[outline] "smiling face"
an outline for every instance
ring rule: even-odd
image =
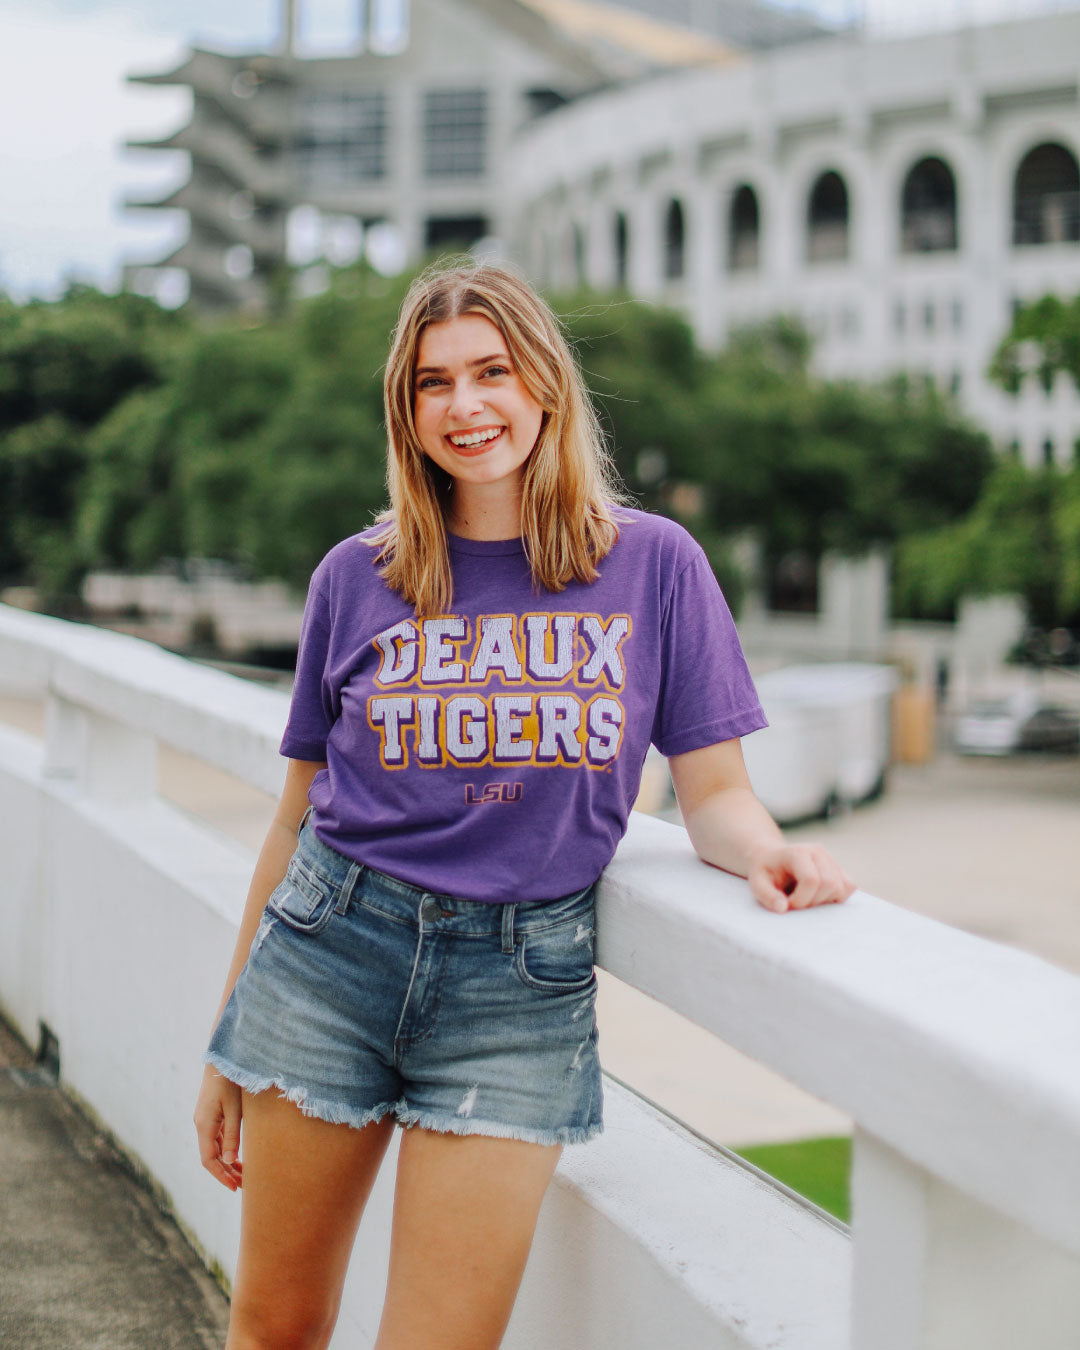
[[[420,445],[429,458],[454,479],[454,510],[459,515],[472,504],[483,503],[485,510],[519,501],[525,465],[541,431],[543,412],[516,371],[505,340],[496,325],[483,315],[468,313],[446,321],[429,324],[420,335],[413,385],[413,419]]]

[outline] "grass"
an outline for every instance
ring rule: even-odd
[[[742,1157],[846,1223],[850,1221],[849,1183],[851,1156],[851,1138],[844,1136],[814,1138],[786,1143],[754,1146],[736,1150]]]

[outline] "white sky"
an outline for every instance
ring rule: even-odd
[[[276,34],[279,0],[88,0],[2,0],[0,28],[0,288],[17,298],[58,296],[68,278],[90,281],[110,291],[119,288],[121,259],[156,261],[184,237],[184,214],[124,211],[124,198],[161,196],[187,175],[185,155],[125,149],[124,139],[162,136],[184,122],[189,104],[185,90],[125,84],[127,72],[157,72],[179,62],[188,43],[237,49],[268,46]],[[804,6],[836,19],[862,5],[872,25],[894,27],[900,13],[904,23],[994,17],[1047,7],[1048,0],[817,0]],[[312,51],[347,31],[358,0],[309,0],[305,30]]]

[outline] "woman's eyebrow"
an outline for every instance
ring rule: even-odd
[[[475,359],[466,363],[468,367],[476,367],[500,360],[508,363],[509,359],[505,351]],[[441,366],[416,367],[415,375],[430,373],[445,373],[446,367]]]

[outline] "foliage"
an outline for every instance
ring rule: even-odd
[[[384,454],[380,375],[407,276],[391,283],[361,265],[334,273],[330,290],[309,300],[280,304],[264,322],[238,316],[206,327],[131,294],[111,297],[76,286],[57,304],[0,305],[0,577],[35,580],[51,593],[73,595],[87,566],[149,569],[169,558],[213,557],[302,585],[327,547],[365,525],[384,502]],[[738,334],[718,357],[701,352],[682,316],[633,301],[582,294],[555,301],[595,397],[622,477],[645,507],[680,517],[703,543],[734,605],[740,584],[730,541],[747,526],[756,528],[770,552],[851,550],[954,519],[974,502],[990,461],[986,439],[954,418],[942,402],[899,384],[879,389],[810,378],[810,342],[800,325],[782,318]]]
[[[686,449],[696,443],[698,393],[705,363],[695,347],[690,330],[681,316],[634,301],[585,295],[553,299],[601,418],[620,476],[648,509],[657,508],[663,499],[660,484],[670,478],[684,478],[690,459]]]
[[[92,428],[129,398],[159,382],[165,352],[185,322],[159,309],[153,302],[130,294],[111,298],[90,287],[74,284],[59,303],[35,301],[20,307],[0,297],[0,577],[32,579],[49,597],[71,597],[86,561],[76,537],[75,523],[81,501],[88,458],[87,440]]]
[[[905,538],[896,553],[895,590],[898,611],[906,615],[934,617],[946,611],[961,595],[1009,592],[1024,595],[1032,622],[1046,628],[1080,620],[1080,468],[1064,474],[1052,469],[1029,470],[1013,459],[999,463],[974,509],[955,524]]]
[[[1009,393],[1018,394],[1027,375],[1034,375],[1045,388],[1049,389],[1057,372],[1064,372],[1080,389],[1080,295],[1068,300],[1049,294],[1018,308],[1009,331],[994,354],[989,371],[990,377]]]
[[[916,531],[906,538],[896,556],[895,602],[899,613],[922,618],[947,614],[961,595],[1006,591],[1024,595],[1032,622],[1045,627],[1080,623],[1080,464],[1065,473],[1051,468],[1028,470],[1016,461],[999,464],[971,512],[952,525]],[[1080,389],[1080,295],[1070,300],[1048,295],[1018,308],[1010,330],[995,352],[988,374],[1008,393],[1018,395],[1025,380],[1034,376],[1047,391],[1062,372]]]
[[[830,548],[852,553],[955,518],[973,505],[994,459],[985,434],[955,417],[941,397],[898,380],[879,388],[813,379],[808,372],[810,341],[798,323],[782,317],[737,333],[718,356],[709,358],[695,348],[689,328],[681,317],[640,304],[576,297],[559,305],[592,391],[605,416],[621,474],[648,507],[671,510],[673,482],[701,483],[705,497],[703,515],[685,523],[721,539],[749,526],[756,527],[771,557],[801,549],[815,559]]]
[[[330,545],[364,525],[385,498],[380,373],[402,289],[360,268],[338,274],[333,289],[262,324],[239,318],[202,328],[139,297],[72,289],[59,303],[0,306],[0,388],[4,392],[0,447],[0,578],[35,580],[50,596],[73,596],[87,566],[147,569],[170,557],[214,556],[304,585],[314,564]]]

